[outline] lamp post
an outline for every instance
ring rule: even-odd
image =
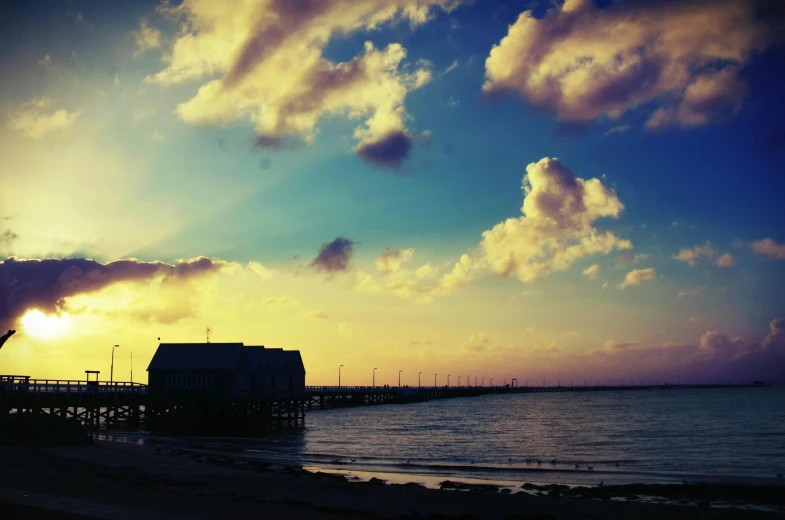
[[[341,385],[341,370],[344,365],[342,364],[340,365],[339,366],[339,371],[338,386],[340,389]]]
[[[437,378],[438,374],[437,372],[434,376],[434,388],[438,387],[437,386]]]
[[[402,386],[401,385],[401,376],[402,370],[399,370],[398,379],[398,387]]]
[[[377,369],[378,368],[373,368],[372,375],[372,385],[374,389],[375,387],[375,372]]]
[[[467,387],[470,387],[471,385],[471,377],[470,373],[467,377]]]
[[[481,381],[481,384],[484,388],[484,376]]]
[[[419,372],[418,377],[418,388],[421,387],[421,376],[422,372]]]
[[[458,386],[461,387],[461,377],[459,374],[458,379]]]
[[[474,385],[476,388],[477,384],[477,380],[479,378],[475,376],[474,383],[476,384]]]
[[[447,385],[448,389],[450,386],[450,374],[448,374]]]
[[[490,381],[490,386],[493,387],[493,379],[491,376]]]
[[[133,355],[131,351],[130,356],[130,380],[132,384],[133,382]]]
[[[114,354],[115,348],[119,348],[119,345],[113,345],[112,350],[111,362],[110,371],[110,383],[113,382],[113,370],[114,358]]]

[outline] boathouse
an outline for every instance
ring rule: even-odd
[[[148,392],[150,400],[176,402],[200,402],[242,400],[251,398],[253,393],[251,368],[243,343],[161,343],[148,366]]]

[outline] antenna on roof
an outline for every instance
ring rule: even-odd
[[[208,326],[206,329],[206,342],[209,343],[210,343],[211,328]]]

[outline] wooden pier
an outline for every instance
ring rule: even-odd
[[[250,399],[202,402],[158,401],[150,399],[147,385],[129,382],[61,380],[41,380],[23,376],[0,376],[0,413],[45,413],[78,420],[88,428],[97,429],[121,427],[201,430],[220,425],[222,430],[241,431],[258,431],[277,426],[301,427],[305,425],[305,411],[343,407],[388,404],[402,404],[432,400],[502,394],[616,391],[640,391],[763,387],[764,383],[740,384],[698,384],[562,386],[463,386],[419,387],[313,386],[305,388],[305,396],[300,399]]]

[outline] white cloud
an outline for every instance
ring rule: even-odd
[[[636,269],[628,272],[623,282],[618,285],[618,289],[624,289],[628,287],[640,285],[643,281],[652,280],[654,279],[656,274],[654,268],[647,268],[643,269]]]
[[[698,288],[686,289],[680,289],[677,295],[677,298],[680,299],[688,297],[697,297],[703,295],[706,291],[706,287],[696,287]]]
[[[387,246],[376,260],[376,264],[379,271],[386,273],[400,270],[401,266],[411,260],[414,254],[414,249],[405,249],[401,250],[388,247]]]
[[[697,260],[703,257],[712,258],[718,253],[712,246],[710,242],[706,242],[704,246],[694,246],[693,248],[685,249],[681,249],[678,254],[674,255],[673,258],[686,263],[691,266],[695,266]]]
[[[785,259],[785,244],[778,244],[770,238],[766,238],[752,243],[752,248],[755,253],[765,255],[771,258],[779,260]]]
[[[18,107],[9,110],[8,125],[9,127],[22,132],[35,139],[39,139],[50,133],[67,129],[71,127],[82,113],[78,111],[72,112],[62,109],[47,113],[43,112],[51,103],[47,96],[33,100]]]
[[[735,265],[735,259],[731,253],[725,253],[716,258],[715,264],[719,267],[730,267]]]
[[[600,266],[598,264],[594,264],[590,266],[583,270],[582,274],[590,279],[596,279],[598,275],[600,270]]]
[[[48,69],[49,68],[51,68],[53,64],[52,59],[49,54],[46,54],[43,58],[37,61],[38,65]]]
[[[416,27],[427,22],[438,8],[449,10],[458,4],[457,0],[328,0],[318,2],[296,2],[281,0],[268,0],[261,3],[216,3],[203,0],[186,0],[178,6],[164,9],[167,14],[182,23],[180,33],[166,57],[167,67],[146,81],[165,85],[196,79],[208,78],[194,97],[176,107],[179,117],[187,123],[198,125],[223,125],[248,120],[254,123],[260,145],[280,146],[281,139],[294,137],[308,143],[315,139],[318,121],[327,116],[340,115],[365,122],[355,129],[354,136],[359,142],[355,152],[365,161],[381,166],[396,167],[408,157],[412,140],[404,122],[409,118],[403,107],[407,93],[428,83],[433,75],[425,63],[410,71],[404,66],[407,51],[397,42],[379,50],[367,41],[361,54],[346,62],[336,63],[323,58],[323,49],[332,39],[402,21]]]
[[[516,276],[520,281],[527,282],[548,275],[552,272],[566,270],[580,259],[598,254],[608,254],[615,250],[629,250],[633,245],[627,240],[618,239],[611,231],[602,232],[593,226],[595,221],[603,217],[618,217],[624,207],[614,191],[604,186],[600,180],[595,178],[587,180],[575,177],[573,173],[557,159],[543,158],[540,162],[528,164],[523,181],[524,199],[522,210],[523,216],[509,219],[484,232],[481,244],[485,257],[492,270],[503,276]]]
[[[150,27],[146,18],[143,18],[140,23],[140,30],[132,32],[132,36],[135,46],[135,50],[132,56],[132,59],[137,57],[145,53],[150,50],[156,49],[161,47],[161,32],[157,29]]]
[[[587,121],[603,117],[617,118],[627,111],[654,101],[662,106],[651,115],[647,127],[656,128],[675,123],[685,126],[700,125],[737,109],[745,90],[739,71],[755,51],[763,50],[770,42],[770,32],[763,22],[756,20],[752,3],[735,0],[685,0],[678,2],[616,2],[605,8],[598,8],[592,0],[566,0],[538,19],[525,10],[487,57],[485,92],[512,91],[525,97],[535,106],[553,113],[566,120]]]
[[[161,134],[156,130],[152,135],[151,137],[152,139],[153,140],[157,142],[163,142],[165,139],[163,135]]]

